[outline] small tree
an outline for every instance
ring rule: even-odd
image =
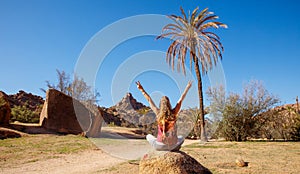
[[[244,87],[244,91],[243,95],[232,93],[227,97],[225,97],[225,91],[223,90],[210,89],[207,93],[210,99],[211,103],[211,112],[221,113],[222,117],[219,122],[218,135],[219,137],[223,137],[227,140],[234,141],[244,141],[251,137],[255,137],[258,133],[262,125],[259,122],[258,116],[272,107],[280,101],[276,97],[268,93],[268,91],[264,88],[262,84],[257,81],[252,81]],[[225,98],[225,100],[222,99]]]
[[[48,81],[46,81],[47,87],[55,89],[80,101],[84,103],[85,104],[91,105],[97,103],[97,98],[101,95],[96,91],[94,92],[91,87],[85,82],[83,78],[81,78],[75,74],[74,77],[73,81],[71,81],[70,77],[68,74],[63,71],[55,70],[57,71],[57,75],[58,81],[57,85],[53,84]],[[46,90],[42,88],[40,89],[45,92],[46,92]]]
[[[49,81],[47,79],[46,84],[48,88],[52,88],[57,90],[67,95],[70,95],[70,91],[69,89],[71,84],[70,77],[69,75],[64,72],[66,71],[62,71],[56,70],[57,74],[58,81],[57,85],[53,84]],[[46,89],[40,88],[42,91],[46,93]]]

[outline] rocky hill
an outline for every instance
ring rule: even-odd
[[[28,93],[22,90],[20,90],[17,94],[9,95],[8,96],[8,100],[10,104],[11,109],[12,108],[16,106],[25,106],[32,111],[35,111],[40,110],[44,102],[44,100],[42,97],[35,95],[31,94],[33,93]]]
[[[131,93],[127,93],[117,104],[111,107],[107,108],[102,107],[101,109],[102,111],[102,115],[104,119],[107,124],[113,124],[117,126],[132,127],[142,127],[148,125],[149,125],[155,122],[155,115],[150,109],[150,108],[139,102],[133,97]]]
[[[42,108],[44,101],[42,97],[28,93],[25,92],[21,90],[16,94],[10,95],[5,94],[4,92],[0,91],[0,98],[1,102],[0,107],[0,125],[7,125],[11,122],[17,121],[24,122],[28,122],[32,123],[33,122],[35,123],[39,121],[39,115],[42,109]]]
[[[133,97],[131,93],[127,93],[121,100],[121,101],[117,103],[114,107],[118,110],[139,110],[147,107],[143,104],[139,102]]]

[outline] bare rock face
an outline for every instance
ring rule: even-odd
[[[190,156],[183,152],[179,151],[180,152],[166,152],[165,154],[158,156],[150,158],[151,157],[145,157],[140,161],[139,168],[139,174],[159,174],[163,173],[172,174],[189,174],[193,173],[194,174],[211,174],[211,173],[208,169],[203,166],[196,160]]]
[[[8,97],[4,92],[0,91],[0,125],[5,126],[9,124],[9,122],[11,114],[11,110],[10,105],[8,99]]]
[[[89,130],[91,123],[92,118],[92,114],[83,104],[69,96],[66,95],[54,89],[49,89],[46,94],[46,100],[43,107],[42,111],[40,115],[40,122],[41,126],[49,130],[61,133],[80,134]]]

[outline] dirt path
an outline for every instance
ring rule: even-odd
[[[75,154],[66,155],[58,158],[50,159],[29,163],[19,166],[15,168],[5,168],[5,167],[0,170],[0,173],[11,174],[19,173],[28,174],[48,174],[46,173],[56,174],[73,173],[71,174],[84,173],[92,173],[109,167],[125,161],[126,160],[119,159],[111,156],[105,153],[100,150],[94,150],[92,151],[88,151],[82,152]]]
[[[64,155],[58,158],[49,159],[37,161],[35,161],[21,165],[11,168],[6,168],[5,166],[1,166],[0,173],[11,174],[19,173],[30,174],[45,174],[49,173],[54,174],[62,174],[67,173],[71,174],[88,173],[96,173],[98,172],[127,161],[129,161],[125,159],[121,159],[110,155],[110,154],[106,153],[101,150],[90,150],[74,154]],[[134,144],[142,146],[142,149],[146,149],[145,144],[145,140],[136,140]],[[184,145],[190,144],[195,142],[195,140],[186,140]],[[126,145],[127,146],[129,145],[124,143],[124,149]],[[134,149],[135,148],[131,148],[133,153]],[[131,152],[127,150],[129,154]]]

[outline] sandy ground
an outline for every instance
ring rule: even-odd
[[[7,168],[4,166],[0,166],[0,173],[7,174],[23,173],[26,174],[63,174],[67,173],[71,174],[84,173],[96,173],[98,172],[127,161],[131,158],[143,157],[141,155],[145,154],[147,149],[151,151],[150,145],[143,139],[134,140],[125,140],[128,141],[135,142],[130,144],[126,143],[118,145],[102,146],[104,145],[99,146],[98,145],[99,149],[91,150],[73,154],[67,155],[63,155],[57,158],[48,159],[37,161],[35,161],[14,167]],[[121,149],[125,150],[126,154],[122,153],[123,154],[119,155],[124,158],[118,158],[118,155],[106,153],[107,149],[101,150],[101,147],[105,148],[110,147],[109,151],[117,151]],[[186,140],[183,145],[186,145],[197,142],[195,140]],[[128,159],[123,159],[126,158],[128,154],[133,154],[133,157],[131,155]]]
[[[95,150],[93,151],[87,151],[76,154],[67,155],[57,158],[45,160],[29,163],[23,165],[15,168],[5,168],[5,167],[0,170],[1,173],[10,174],[20,173],[27,174],[61,174],[70,173],[74,174],[81,173],[92,173],[109,167],[125,161],[121,159],[115,158],[105,153],[100,150]]]

